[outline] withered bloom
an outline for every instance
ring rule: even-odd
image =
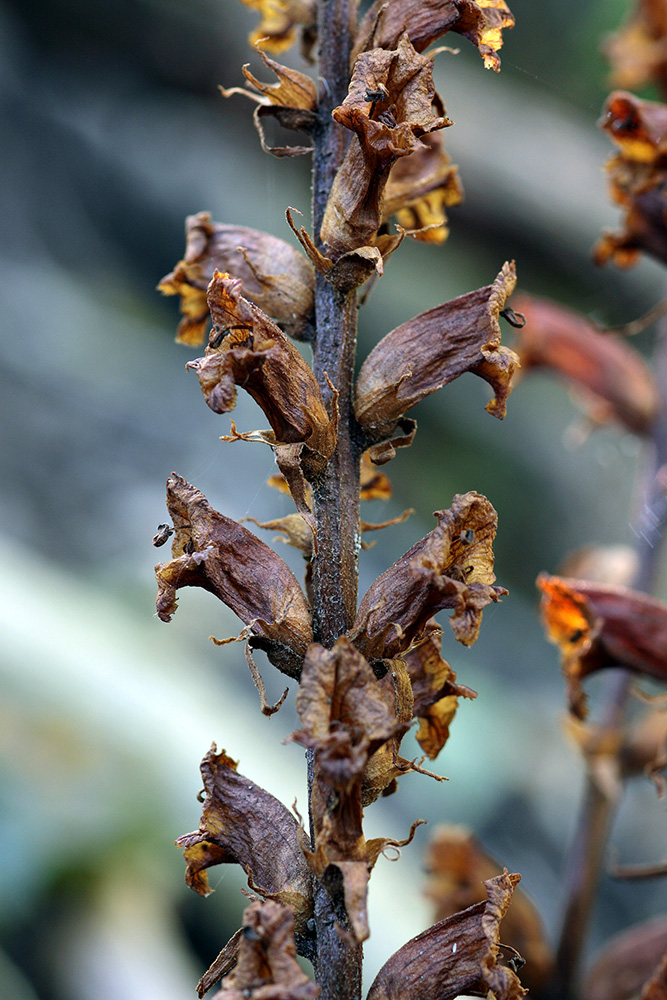
[[[611,64],[613,72],[613,85],[622,89],[637,90],[649,83],[657,83],[663,91],[667,90],[667,3],[663,0],[636,0],[636,7],[625,25],[605,42],[604,53]]]
[[[520,356],[522,371],[546,367],[565,378],[583,397],[587,411],[595,422],[617,421],[636,434],[648,434],[658,409],[658,395],[653,374],[639,353],[619,337],[601,332],[585,317],[559,304],[549,300],[523,294],[516,297],[512,306],[526,317],[526,325],[517,330],[516,350]]]
[[[237,385],[241,385],[262,408],[271,426],[271,434],[264,438],[275,447],[277,462],[281,464],[281,446],[298,444],[305,469],[311,473],[321,470],[333,452],[336,440],[336,418],[330,419],[314,374],[308,364],[275,323],[260,309],[241,295],[241,280],[216,272],[209,287],[208,300],[214,325],[205,356],[186,365],[197,373],[205,400],[215,413],[229,412],[235,406]]]
[[[612,937],[598,955],[588,975],[583,991],[584,1000],[628,1000],[641,994],[643,1000],[648,1000],[641,991],[667,952],[667,918],[661,916],[639,924]]]
[[[492,415],[503,418],[518,358],[514,352],[500,344],[499,315],[516,284],[516,273],[513,263],[506,263],[493,284],[459,297],[421,314],[387,334],[371,352],[362,365],[355,387],[355,414],[360,425],[378,440],[391,435],[400,417],[421,400],[466,372],[471,372],[486,380],[493,388],[496,397],[485,407]]]
[[[279,325],[284,332],[296,339],[307,337],[313,314],[314,271],[311,265],[293,246],[275,237],[257,230],[212,222],[210,213],[202,212],[186,218],[186,248],[184,257],[157,287],[165,295],[180,294],[183,317],[177,332],[177,342],[197,346],[203,343],[209,322],[209,309],[206,292],[216,270],[229,273],[242,281],[245,296],[257,305]]]
[[[360,23],[352,55],[353,59],[362,51],[372,47],[393,48],[405,30],[416,50],[421,53],[434,41],[451,31],[464,36],[478,48],[486,67],[497,71],[501,68],[497,52],[502,46],[502,30],[514,27],[514,18],[504,0],[422,0],[376,0]]]
[[[251,46],[255,46],[261,41],[269,51],[280,53],[288,49],[294,44],[298,29],[302,30],[302,46],[307,57],[315,39],[317,16],[315,0],[241,0],[246,6],[258,10],[261,15],[261,21],[257,28],[250,34],[248,40]]]
[[[542,592],[542,615],[548,638],[560,647],[563,672],[567,680],[570,711],[579,718],[584,718],[587,712],[586,699],[581,686],[582,680],[592,672],[609,667],[622,667],[667,683],[667,604],[627,588],[562,578],[541,574],[536,583]]]
[[[366,803],[364,788],[368,766],[375,753],[394,736],[407,730],[411,716],[411,700],[404,714],[397,707],[397,690],[389,674],[381,681],[376,678],[370,666],[346,638],[340,638],[330,651],[314,643],[305,660],[297,706],[303,728],[292,735],[297,741],[316,750],[311,807],[315,836],[314,852],[304,840],[302,846],[310,867],[335,900],[337,893],[341,893],[356,939],[363,942],[369,935],[366,896],[370,873],[380,853],[388,846],[401,846],[411,839],[414,827],[407,841],[395,841],[384,837],[366,842],[362,829],[363,807]],[[386,780],[390,781],[398,773],[411,767],[397,757],[398,765]],[[374,772],[369,779],[372,784],[376,776]]]
[[[174,526],[171,561],[155,566],[158,585],[157,612],[162,621],[168,622],[177,608],[176,594],[180,588],[188,586],[200,587],[214,594],[239,616],[252,636],[251,643],[265,650],[272,663],[290,676],[298,678],[303,657],[312,638],[311,613],[299,584],[286,564],[263,542],[235,521],[215,511],[201,492],[178,476],[172,475],[167,482],[167,504]]]
[[[416,52],[405,34],[398,39],[396,48],[390,50],[377,48],[361,53],[356,61],[347,98],[333,113],[334,120],[355,133],[331,189],[320,233],[323,242],[334,260],[347,252],[371,245],[381,224],[384,212],[383,197],[390,169],[397,160],[423,148],[420,137],[451,124],[435,91],[432,77],[433,59]]]
[[[421,147],[409,156],[398,159],[390,171],[384,193],[384,222],[394,215],[397,222],[415,238],[424,242],[443,243],[449,234],[446,209],[459,204],[463,199],[463,188],[458,174],[458,170],[442,147],[441,133],[431,133],[422,137]]]
[[[205,792],[202,814],[198,831],[179,837],[176,843],[184,852],[187,885],[203,896],[211,892],[206,871],[211,866],[228,863],[239,864],[247,874],[249,887],[265,898],[274,900],[292,908],[299,934],[306,933],[306,924],[312,912],[312,879],[298,842],[298,824],[290,812],[275,798],[253,782],[238,773],[237,764],[223,752],[217,755],[215,744],[202,760],[201,769]]]
[[[367,995],[367,1000],[404,1000],[408,997],[418,997],[422,1000],[450,1000],[462,994],[490,995],[499,1000],[520,1000],[526,994],[514,970],[499,963],[500,924],[508,909],[514,888],[521,878],[519,874],[508,874],[506,870],[504,874],[486,881],[487,901],[476,904],[434,925],[414,938],[396,952],[380,970]]]
[[[489,500],[475,492],[455,496],[450,509],[436,512],[438,526],[418,542],[371,585],[361,602],[355,623],[349,635],[356,646],[369,660],[398,657],[424,634],[430,618],[440,609],[454,609],[450,624],[458,641],[469,646],[477,640],[483,608],[508,593],[504,588],[494,586],[492,546],[497,526],[497,515]]]
[[[243,88],[220,88],[222,95],[228,97],[238,94],[248,97],[257,104],[254,114],[254,121],[263,150],[279,157],[302,155],[312,151],[313,146],[290,146],[272,147],[267,144],[263,127],[263,117],[273,117],[286,129],[308,132],[312,130],[316,120],[317,92],[314,82],[306,75],[296,70],[282,65],[271,59],[258,47],[259,53],[267,68],[273,71],[278,78],[278,84],[263,84],[249,70],[246,64],[243,68],[243,74],[255,90],[249,91]]]
[[[608,97],[600,125],[621,151],[606,164],[611,198],[625,210],[624,229],[619,233],[604,232],[594,248],[594,260],[600,265],[611,259],[618,267],[630,267],[636,263],[642,250],[644,251],[667,264],[667,169],[666,165],[667,143],[667,106],[655,102],[643,101],[631,94],[618,91]]]
[[[443,920],[468,907],[485,900],[485,880],[501,875],[502,867],[482,847],[468,830],[461,827],[442,824],[435,829],[429,843],[425,864],[427,875],[426,893],[435,906],[435,921]],[[539,995],[548,984],[555,968],[553,955],[547,942],[541,919],[532,902],[520,888],[516,888],[512,898],[512,903],[503,921],[503,941],[527,961],[521,972],[522,981],[529,990]]]
[[[413,716],[420,721],[416,738],[427,757],[432,760],[436,758],[449,738],[449,729],[457,710],[459,698],[474,699],[477,693],[465,686],[456,684],[456,674],[440,654],[442,632],[434,619],[427,623],[425,638],[403,655],[413,691]]]

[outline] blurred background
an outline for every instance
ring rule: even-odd
[[[0,6],[0,79],[3,115],[2,410],[0,727],[0,995],[19,1000],[171,1000],[194,996],[194,983],[241,921],[243,878],[226,865],[210,872],[215,894],[204,901],[186,888],[174,838],[198,826],[199,761],[213,740],[240,763],[240,770],[285,802],[306,809],[303,752],[281,742],[294,728],[293,692],[277,717],[263,719],[240,647],[215,648],[207,637],[237,634],[239,622],[207,593],[185,590],[169,627],[155,618],[152,534],[165,516],[164,481],[173,469],[197,485],[226,516],[268,519],[290,512],[290,501],[265,485],[274,468],[268,448],[220,443],[230,423],[209,411],[185,362],[198,353],[174,344],[178,305],[153,290],[183,253],[184,216],[207,209],[217,221],[260,228],[290,241],[283,209],[309,210],[308,162],[274,159],[261,152],[246,100],[222,100],[217,85],[239,85],[244,61],[262,76],[245,40],[257,17],[235,0],[6,0]],[[618,428],[598,431],[575,448],[569,429],[579,414],[566,389],[549,375],[530,375],[514,391],[504,423],[486,415],[487,385],[467,375],[418,407],[419,437],[388,468],[395,497],[365,506],[364,517],[380,521],[413,506],[417,513],[362,556],[362,593],[374,578],[433,526],[432,511],[448,506],[454,493],[475,489],[489,496],[499,513],[496,571],[511,597],[486,611],[480,641],[466,651],[446,631],[442,651],[479,699],[461,706],[448,744],[435,766],[449,783],[410,774],[395,795],[368,810],[367,833],[404,837],[413,818],[468,824],[508,869],[520,872],[554,939],[559,919],[564,852],[574,824],[582,777],[580,762],[562,734],[564,699],[556,652],[542,637],[533,580],[580,545],[628,543],[640,446]],[[510,0],[518,25],[505,35],[501,74],[488,73],[469,44],[436,60],[436,84],[455,123],[444,139],[467,190],[465,203],[451,212],[451,237],[443,247],[407,244],[392,259],[361,314],[360,357],[390,329],[424,309],[492,281],[505,259],[516,259],[521,289],[558,298],[604,324],[627,323],[660,299],[665,279],[648,260],[629,273],[595,269],[588,255],[601,227],[616,225],[617,211],[607,203],[602,165],[611,150],[595,126],[608,86],[598,42],[628,15],[627,0]],[[381,859],[371,882],[371,938],[366,949],[368,982],[392,951],[431,922],[419,863],[430,829],[423,826],[397,865]],[[647,780],[629,789],[611,839],[623,861],[654,861],[664,857],[665,806]],[[590,944],[660,909],[660,883],[622,884],[605,877]],[[233,417],[241,430],[264,426],[262,412],[245,396]],[[266,669],[269,697],[280,694],[283,679]],[[299,575],[299,554],[277,546]],[[415,757],[418,748],[409,734],[403,753]],[[650,333],[634,343],[650,353]]]

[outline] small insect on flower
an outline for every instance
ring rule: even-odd
[[[469,545],[474,541],[475,537],[475,531],[470,528],[466,528],[460,532],[460,538],[461,542],[465,545]]]
[[[164,523],[158,525],[156,533],[153,538],[152,542],[155,547],[159,547],[165,544],[170,536],[173,534],[173,529],[169,524]]]

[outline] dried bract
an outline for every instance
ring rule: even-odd
[[[399,949],[380,970],[367,995],[367,1000],[403,1000],[407,997],[418,997],[422,1000],[450,1000],[462,994],[490,995],[499,1000],[520,1000],[526,993],[512,968],[498,964],[500,924],[508,909],[514,888],[521,878],[519,874],[508,874],[506,870],[503,875],[485,881],[488,899],[435,924]]]
[[[420,137],[451,124],[435,92],[432,76],[433,59],[417,53],[404,33],[393,50],[377,48],[361,53],[357,60],[346,99],[333,113],[334,120],[355,133],[332,187],[319,235],[334,260],[349,251],[372,245],[384,215],[383,197],[391,166],[399,159],[423,149]]]
[[[167,504],[174,526],[171,561],[155,566],[158,585],[157,612],[161,620],[168,622],[177,608],[176,592],[182,587],[195,586],[211,592],[236,613],[246,626],[254,644],[265,650],[273,663],[290,676],[298,677],[302,659],[312,638],[310,609],[297,581],[288,567],[270,548],[244,527],[214,510],[201,492],[178,476],[172,475],[167,482]]]
[[[387,334],[366,358],[358,377],[355,392],[355,414],[360,425],[373,436],[379,439],[390,435],[400,417],[421,400],[466,372],[471,372],[486,380],[493,388],[496,397],[485,407],[494,416],[503,418],[515,368],[520,364],[515,353],[500,344],[499,315],[516,284],[514,263],[506,263],[493,284],[469,293],[421,314]]]
[[[267,899],[274,899],[293,910],[298,933],[303,934],[312,911],[312,880],[298,841],[298,824],[290,812],[273,796],[237,772],[237,763],[230,759],[224,751],[217,755],[215,744],[202,760],[201,769],[205,792],[202,814],[198,831],[179,837],[176,843],[184,852],[187,885],[203,896],[211,892],[205,870],[214,865],[229,863],[239,864],[247,874],[249,887]]]
[[[617,336],[600,332],[589,320],[557,303],[532,296],[519,295],[512,305],[526,317],[526,325],[517,330],[516,348],[524,372],[536,368],[548,368],[568,381],[581,395],[588,413],[595,422],[617,421],[636,434],[648,434],[655,419],[658,407],[658,394],[653,374],[639,353]]]
[[[502,866],[486,853],[470,832],[462,827],[442,824],[435,829],[429,843],[425,864],[427,875],[426,893],[435,906],[435,917],[437,921],[451,917],[460,910],[483,901],[486,897],[484,881],[501,874]],[[527,961],[521,972],[522,981],[529,990],[539,995],[547,987],[554,970],[554,957],[547,942],[541,919],[534,905],[520,888],[516,888],[512,898],[512,904],[503,921],[503,941]]]
[[[594,260],[602,265],[611,259],[619,267],[633,266],[637,261],[641,251],[645,251],[664,263],[667,263],[667,105],[641,100],[630,93],[614,92],[607,100],[600,125],[621,151],[606,164],[611,199],[625,209],[624,228],[620,233],[603,232],[594,249]]]
[[[290,907],[271,901],[253,903],[244,912],[243,925],[238,944],[238,954],[236,966],[223,981],[222,990],[215,996],[221,1000],[247,1000],[251,996],[256,1000],[316,1000],[320,992],[319,987],[308,978],[297,962],[294,935],[294,920]]]
[[[622,667],[667,683],[667,604],[627,588],[549,576],[542,573],[536,582],[542,593],[542,615],[547,637],[560,647],[563,671],[567,680],[570,712],[583,719],[587,714],[586,699],[581,686],[582,680],[592,672],[609,667]]]
[[[393,658],[404,653],[414,641],[422,637],[433,614],[442,609],[454,609],[450,624],[458,641],[469,646],[477,639],[484,606],[496,602],[508,591],[494,585],[492,546],[497,526],[497,515],[489,500],[475,492],[455,496],[451,508],[435,513],[439,525],[416,544],[372,584],[362,600],[350,637],[359,650],[369,659]]]
[[[478,48],[486,67],[497,71],[501,68],[497,52],[502,46],[502,30],[514,27],[514,18],[504,0],[404,0],[376,0],[360,23],[353,50],[353,60],[360,52],[372,47],[393,48],[405,30],[416,50],[421,53],[434,41],[451,31],[464,36]]]
[[[296,339],[307,339],[313,316],[314,271],[309,263],[294,247],[271,235],[250,228],[212,223],[210,213],[204,212],[186,218],[186,248],[184,257],[158,285],[158,289],[166,295],[179,294],[181,298],[181,310],[184,315],[177,332],[177,342],[197,346],[203,343],[209,320],[209,309],[206,293],[215,271],[227,272],[242,281],[245,296],[257,305],[279,325],[284,332]]]

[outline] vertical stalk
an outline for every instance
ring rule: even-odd
[[[329,382],[336,388],[339,416],[337,449],[321,476],[312,483],[317,545],[312,574],[314,638],[329,648],[352,624],[356,615],[359,541],[359,454],[352,403],[357,311],[356,290],[343,295],[318,275],[315,293],[316,337],[313,347],[313,369],[326,400],[331,405],[332,395]],[[355,0],[318,0],[319,75],[321,83],[317,127],[314,134],[313,173],[313,225],[315,241],[319,241],[319,233],[331,186],[345,154],[348,133],[331,118],[331,112],[347,95],[350,73],[351,19],[356,9]],[[334,913],[334,904],[327,890],[318,882],[315,886],[314,914],[316,926],[315,978],[320,987],[320,1000],[360,1000],[362,949],[353,936],[344,914]],[[312,787],[315,764],[313,752],[309,751],[309,801]]]
[[[557,994],[565,1000],[574,994],[583,948],[594,903],[606,845],[613,820],[621,800],[621,787],[617,795],[606,795],[590,773],[586,778],[583,798],[566,874],[566,903],[557,957],[558,977]],[[665,473],[667,469],[667,327],[663,319],[654,354],[654,372],[660,399],[660,410],[652,430],[650,452],[644,477],[645,484],[636,526],[639,565],[634,588],[651,594],[655,586],[667,525],[667,483]],[[600,725],[608,731],[622,726],[631,678],[624,669],[609,679],[604,697]]]

